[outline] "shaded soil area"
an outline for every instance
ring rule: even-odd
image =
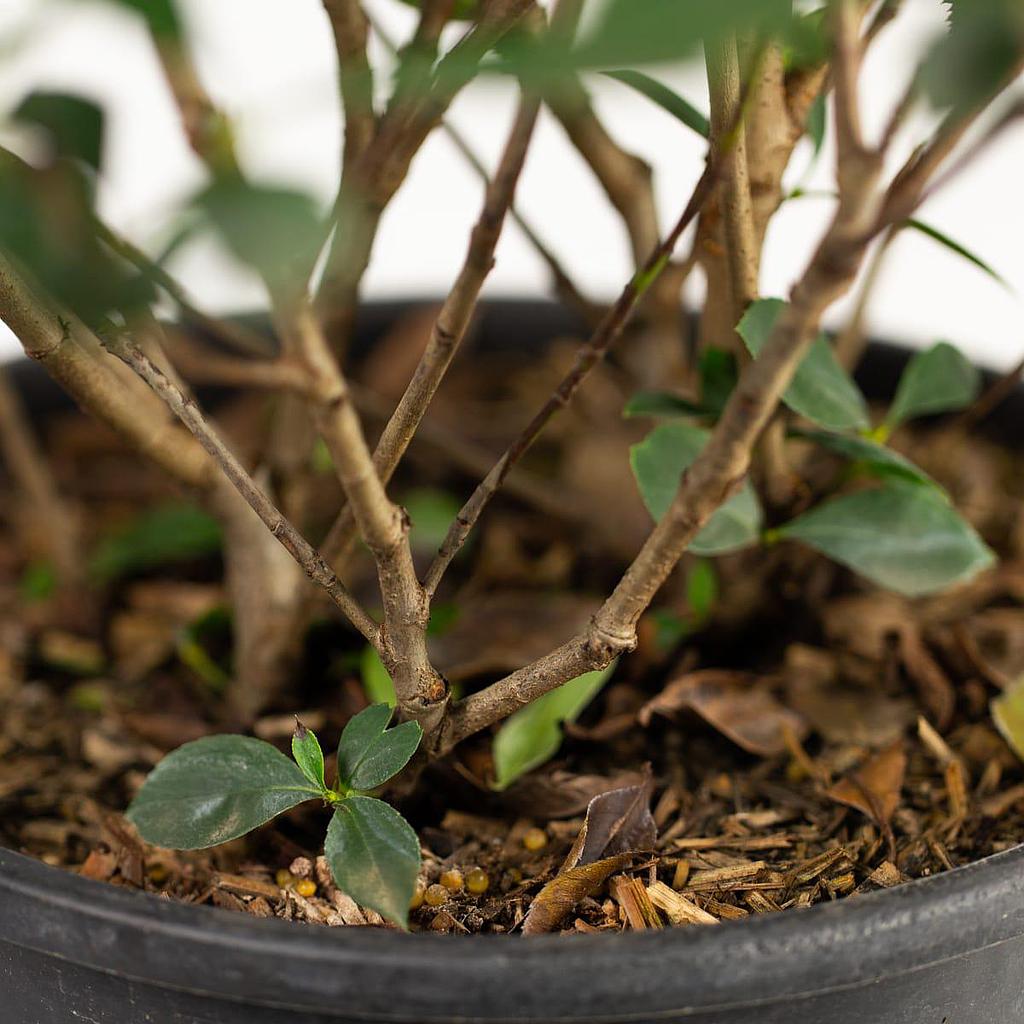
[[[1024,840],[1024,766],[991,722],[989,702],[1024,673],[1024,467],[1019,456],[947,423],[900,433],[894,444],[933,475],[1002,558],[998,567],[937,598],[910,601],[877,591],[844,569],[792,543],[704,562],[688,556],[641,624],[641,643],[567,734],[557,758],[499,794],[491,789],[490,737],[477,737],[428,772],[400,805],[421,835],[425,867],[411,927],[445,932],[584,931],[702,925],[844,898],[951,869]],[[45,423],[45,446],[90,554],[90,584],[69,593],[51,586],[36,518],[6,477],[0,487],[0,842],[69,871],[189,902],[331,926],[383,924],[334,887],[318,854],[328,811],[306,804],[247,838],[210,851],[183,854],[142,845],[121,815],[149,768],[179,743],[224,729],[222,692],[230,676],[230,628],[215,538],[152,553],[139,533],[140,515],[162,508],[180,540],[183,500],[104,430],[67,411]],[[490,509],[437,609],[432,644],[436,663],[463,693],[544,653],[584,623],[651,526],[629,472],[628,449],[650,425],[619,416],[630,387],[615,367],[602,367],[529,458],[507,495]],[[497,353],[453,372],[393,489],[412,512],[418,557],[430,559],[439,526],[476,483],[475,465],[493,457],[573,356],[569,341],[527,358]],[[366,704],[360,638],[324,613],[309,630],[302,669],[252,731],[286,750],[296,712],[330,751],[349,717]],[[397,330],[362,366],[365,411],[389,407],[408,375],[410,339]],[[218,421],[251,461],[267,414],[264,397],[222,397]],[[332,476],[311,460],[302,500],[303,524],[311,537],[321,536],[340,501]],[[798,509],[834,485],[843,465],[821,452],[800,451]],[[351,568],[351,586],[373,606],[373,568],[363,560]],[[123,550],[128,535],[145,554]]]

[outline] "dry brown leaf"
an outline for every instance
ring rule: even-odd
[[[584,822],[562,866],[563,871],[617,854],[653,849],[657,836],[657,827],[649,809],[653,786],[649,765],[641,783],[600,794],[590,801]]]
[[[870,759],[858,769],[829,789],[826,795],[834,801],[859,811],[881,826],[887,826],[899,804],[901,790],[906,769],[907,760],[902,741],[897,741]]]
[[[539,934],[553,931],[582,899],[594,894],[612,874],[624,867],[631,859],[631,854],[620,854],[585,865],[581,865],[562,872],[544,886],[534,899],[523,923],[523,934]]]
[[[897,595],[873,590],[870,594],[860,594],[833,600],[826,604],[823,611],[823,623],[826,634],[831,642],[865,658],[881,662],[891,650],[905,623],[913,618],[908,603]]]
[[[528,814],[535,819],[544,820],[573,817],[585,811],[594,798],[611,791],[641,784],[645,778],[641,772],[632,771],[613,776],[575,774],[563,769],[555,769],[550,771],[530,773],[503,792],[503,802],[519,813]]]
[[[662,692],[642,707],[639,714],[640,723],[646,725],[655,713],[670,716],[682,710],[693,710],[710,725],[746,751],[763,756],[777,755],[786,751],[785,730],[787,726],[799,739],[807,734],[807,725],[801,715],[782,706],[755,676],[737,671],[710,669],[694,672],[672,680]]]

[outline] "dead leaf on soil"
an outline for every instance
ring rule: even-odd
[[[544,886],[534,899],[523,923],[523,935],[540,934],[553,931],[581,900],[597,892],[607,879],[631,860],[631,854],[619,854],[588,864],[578,866],[562,872]]]
[[[615,854],[653,849],[657,836],[657,827],[649,809],[653,788],[653,779],[648,765],[642,782],[598,795],[590,801],[584,822],[562,866],[563,871]]]
[[[935,727],[944,732],[951,722],[955,708],[956,696],[952,682],[930,652],[917,625],[907,621],[899,633],[900,653],[904,668],[916,686],[921,703]]]
[[[867,761],[856,770],[828,790],[826,795],[834,801],[857,810],[883,827],[887,827],[900,802],[900,795],[907,763],[901,739]]]
[[[799,738],[806,736],[808,729],[801,715],[782,706],[772,695],[762,681],[747,673],[725,670],[710,669],[694,672],[672,680],[661,693],[643,706],[638,715],[641,724],[647,725],[655,713],[670,716],[682,710],[693,710],[710,725],[746,751],[762,756],[772,756],[786,752],[786,728]]]
[[[585,811],[595,797],[642,783],[644,778],[642,773],[634,771],[612,776],[574,774],[563,769],[555,769],[547,772],[533,772],[519,780],[502,794],[503,802],[519,813],[527,814],[539,820],[547,820],[572,817]]]

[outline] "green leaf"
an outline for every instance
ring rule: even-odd
[[[820,155],[826,135],[827,123],[827,97],[825,92],[820,92],[813,102],[808,112],[806,126],[806,132],[812,143],[814,160]]]
[[[360,658],[360,672],[364,691],[368,699],[375,704],[384,704],[394,708],[397,702],[394,684],[387,670],[374,647],[367,645],[364,649]]]
[[[704,408],[717,417],[722,411],[736,385],[738,378],[738,369],[735,354],[710,345],[702,351],[699,358],[699,370],[701,403]]]
[[[890,431],[907,419],[964,408],[973,402],[980,390],[981,378],[979,371],[953,346],[945,342],[941,342],[928,349],[913,356],[903,373],[885,422]]]
[[[322,792],[327,790],[324,774],[324,757],[322,749],[316,735],[296,718],[296,725],[292,739],[292,752],[293,758],[309,782]]]
[[[48,561],[35,561],[26,566],[18,582],[18,594],[21,601],[28,603],[46,600],[56,592],[58,585],[58,576],[54,565]]]
[[[324,236],[323,222],[313,199],[306,194],[287,188],[251,184],[229,175],[212,183],[195,198],[192,204],[219,235],[236,258],[255,269],[272,284],[285,284],[298,268],[310,265]]]
[[[642,391],[634,394],[624,406],[623,415],[627,418],[647,417],[664,418],[688,417],[707,414],[707,410],[700,405],[689,400],[668,392]]]
[[[41,129],[47,137],[52,156],[80,161],[99,171],[103,146],[104,114],[98,105],[81,97],[62,93],[37,91],[30,94],[21,102],[12,115],[13,120]]]
[[[976,266],[1008,290],[1012,291],[1011,287],[1004,277],[978,255],[939,230],[915,218],[911,218],[903,222],[903,227],[918,231]]]
[[[414,893],[420,868],[420,844],[415,832],[398,812],[382,801],[364,796],[350,796],[339,803],[328,827],[325,844],[325,854],[336,884],[358,904],[371,909],[403,928],[407,928],[408,909]]]
[[[173,0],[112,0],[117,5],[142,15],[153,35],[162,39],[180,39],[182,35],[182,24]]]
[[[494,789],[503,790],[522,775],[548,761],[558,750],[562,741],[562,723],[574,721],[609,679],[615,668],[614,663],[603,670],[586,673],[545,694],[509,717],[498,730],[493,743],[493,756],[495,771]]]
[[[658,521],[666,513],[678,489],[682,472],[692,464],[710,436],[707,430],[685,423],[673,422],[658,426],[641,442],[633,446],[630,453],[631,465],[645,504],[653,517]],[[761,533],[762,513],[758,499],[749,481],[745,481],[740,490],[716,511],[691,544],[689,550],[702,555],[722,554],[758,542]]]
[[[814,442],[866,467],[872,474],[881,477],[894,477],[921,484],[930,485],[941,491],[939,485],[921,469],[896,451],[867,437],[816,430],[792,430],[792,436]]]
[[[1011,685],[999,696],[991,701],[990,708],[992,718],[1000,733],[1019,758],[1024,759],[1024,677]]]
[[[90,562],[90,572],[99,582],[107,582],[120,577],[175,562],[198,558],[217,553],[221,549],[222,537],[219,523],[195,504],[169,503],[154,508],[140,516],[133,524],[100,543]]]
[[[618,81],[632,88],[651,100],[686,126],[705,138],[710,137],[710,124],[708,118],[689,102],[671,89],[643,72],[629,69],[618,69],[602,72],[608,77]]]
[[[343,731],[338,748],[338,774],[340,782],[349,789],[360,791],[372,790],[392,778],[405,767],[417,748],[422,736],[422,730],[417,722],[405,722],[391,729],[386,729],[394,711],[388,704],[375,704],[365,709],[350,720]]]
[[[411,522],[410,543],[415,551],[430,552],[437,550],[445,539],[449,528],[461,509],[461,503],[450,493],[441,489],[424,487],[411,490],[402,496],[401,503],[408,513]]]
[[[686,582],[686,595],[694,626],[698,627],[707,620],[718,600],[719,590],[718,574],[712,562],[705,559],[696,559],[688,572]]]
[[[812,345],[798,367],[783,397],[785,404],[799,414],[831,430],[865,429],[869,424],[867,406],[862,394],[845,370],[840,366],[826,337],[822,334]],[[776,321],[786,304],[780,299],[761,299],[751,305],[736,328],[753,356],[757,356],[770,336]]]
[[[269,743],[241,735],[222,735],[203,738],[186,744],[166,756],[149,775],[126,814],[148,843],[174,849],[200,849],[218,845],[243,835],[298,804],[321,795],[307,780],[298,766]]]
[[[881,487],[840,497],[818,506],[779,528],[777,535],[801,541],[884,587],[912,597],[930,593],[971,577],[994,562],[994,555],[972,528],[940,493],[928,488],[891,480]]]

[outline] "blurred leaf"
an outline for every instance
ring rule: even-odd
[[[812,142],[814,159],[819,156],[825,140],[827,127],[827,115],[828,107],[826,94],[822,91],[815,99],[808,112],[806,133]]]
[[[82,161],[95,170],[99,171],[103,146],[104,114],[99,105],[81,97],[63,93],[37,91],[30,94],[21,102],[12,115],[13,120],[42,130],[47,137],[52,157]]]
[[[842,430],[867,427],[869,423],[866,401],[854,382],[838,362],[826,337],[822,334],[813,343],[798,367],[782,399],[795,412],[831,430]],[[737,328],[749,351],[756,357],[770,336],[777,319],[787,304],[778,299],[761,299],[750,306]]]
[[[608,77],[618,81],[632,88],[648,98],[685,125],[704,138],[710,138],[710,124],[708,118],[687,100],[662,83],[639,71],[627,69],[618,69],[602,72]]]
[[[915,218],[911,218],[903,222],[903,226],[917,231],[934,240],[954,253],[966,259],[1006,288],[1012,290],[1008,282],[986,262],[976,254],[937,229]]]
[[[921,469],[894,450],[869,438],[851,434],[841,434],[818,430],[793,430],[790,435],[814,442],[866,467],[872,474],[881,477],[896,477],[912,482],[932,486],[941,491],[938,484]]]
[[[159,39],[180,39],[182,35],[182,25],[174,0],[110,0],[116,5],[134,12],[142,16],[152,34]]]
[[[697,415],[704,415],[708,412],[701,405],[671,393],[654,391],[643,391],[635,393],[624,406],[623,415],[628,418],[645,417],[667,418],[686,417]]]
[[[479,6],[479,0],[455,0],[451,17],[457,20],[464,20],[472,18],[476,13]],[[422,9],[422,0],[401,0],[401,2],[407,6],[418,9]]]
[[[250,184],[239,178],[225,176],[209,186],[194,198],[193,205],[220,236],[235,257],[253,268],[273,286],[285,284],[299,268],[310,265],[324,237],[323,221],[314,200],[304,193],[285,188]]]
[[[686,584],[687,601],[696,626],[703,624],[710,616],[718,600],[719,592],[718,574],[713,563],[706,559],[695,559],[687,575]]]
[[[324,755],[319,742],[314,732],[306,727],[296,718],[296,726],[293,734],[291,746],[293,759],[299,767],[308,781],[323,793],[327,788],[324,776]]]
[[[717,417],[722,411],[736,385],[738,374],[737,360],[734,354],[718,347],[708,346],[700,353],[699,368],[701,403],[703,407]]]
[[[874,756],[856,770],[826,791],[826,796],[832,800],[857,810],[883,827],[889,823],[898,806],[907,764],[902,738]]]
[[[224,606],[217,606],[202,614],[179,631],[176,641],[176,653],[180,661],[216,692],[223,692],[231,680],[230,672],[217,661],[206,647],[212,641],[229,651],[232,637],[231,632],[232,621],[229,609]]]
[[[562,723],[574,721],[610,678],[615,668],[615,662],[603,670],[586,673],[547,693],[507,718],[496,734],[493,745],[495,774],[494,789],[503,790],[522,775],[548,761],[558,750],[562,741]]]
[[[107,582],[120,577],[164,565],[208,556],[220,551],[222,540],[220,526],[214,518],[194,504],[171,503],[156,507],[141,515],[129,526],[100,543],[90,562],[90,573],[100,582]]]
[[[882,586],[908,596],[921,596],[970,578],[993,563],[994,555],[974,530],[942,496],[932,489],[891,480],[881,487],[836,498],[815,507],[776,530],[779,536],[799,540]]]
[[[674,422],[656,427],[645,440],[631,447],[630,459],[645,505],[656,520],[660,520],[670,506],[678,489],[683,471],[691,465],[710,437],[709,431],[686,423]],[[742,488],[718,509],[690,545],[689,550],[697,554],[708,555],[720,554],[747,546],[759,541],[762,519],[760,504],[748,480],[743,482]]]
[[[968,110],[985,101],[1008,80],[1024,53],[1024,7],[1019,0],[953,0],[950,11],[950,30],[932,49],[922,64],[919,75],[925,93],[935,106],[960,111]]]
[[[393,681],[375,649],[370,644],[364,648],[360,661],[360,672],[364,691],[368,699],[375,704],[385,704],[393,707],[397,702]]]
[[[18,583],[18,590],[19,598],[25,602],[35,602],[44,601],[54,594],[57,588],[58,578],[56,571],[52,563],[48,561],[37,561],[29,564],[24,570]]]
[[[127,818],[137,827],[145,842],[172,849],[199,849],[211,847],[239,837],[299,803],[320,797],[320,792],[312,787],[296,764],[270,744],[254,738],[237,735],[222,735],[202,738],[186,744],[167,755],[149,775],[127,811]]]
[[[400,503],[406,510],[411,522],[410,543],[415,551],[426,552],[436,551],[445,539],[449,528],[461,509],[461,503],[450,493],[440,489],[423,487],[406,492],[402,497]]]
[[[1013,683],[991,702],[990,709],[993,721],[1000,733],[1018,757],[1024,760],[1024,677]]]
[[[338,803],[328,828],[324,850],[336,885],[360,905],[372,909],[402,928],[407,928],[408,909],[415,889],[420,867],[420,845],[417,835],[400,814],[383,801],[364,796],[350,796]]]
[[[981,384],[981,374],[954,346],[945,342],[940,342],[926,350],[915,354],[905,368],[885,422],[890,431],[909,418],[956,410],[968,406],[977,397]]]

